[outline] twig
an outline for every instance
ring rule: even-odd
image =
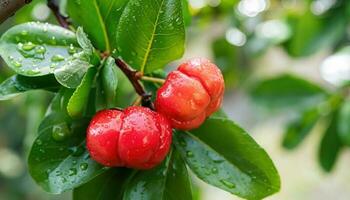
[[[25,5],[30,3],[33,0],[1,0],[0,3],[0,23],[4,22],[5,20],[15,14],[15,12]]]
[[[141,80],[145,81],[149,81],[150,82],[164,84],[165,80],[161,78],[151,77],[146,76],[142,76],[141,79]]]
[[[47,5],[51,10],[52,12],[55,16],[59,24],[63,27],[67,29],[69,29],[70,23],[68,20],[68,17],[63,16],[60,12],[59,10],[59,6],[56,4],[55,0],[48,0]]]
[[[116,59],[115,60],[116,64],[128,78],[138,95],[140,95],[142,98],[142,105],[150,108],[154,110],[154,106],[152,102],[151,97],[152,95],[146,92],[143,87],[139,81],[142,75],[141,73],[129,67],[125,62],[118,58]]]

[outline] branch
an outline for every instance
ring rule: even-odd
[[[31,2],[33,0],[1,0],[0,3],[0,24],[6,20],[8,18],[15,14],[15,12],[25,5]]]
[[[57,4],[55,0],[48,0],[47,5],[49,7],[56,18],[59,24],[63,27],[67,29],[69,29],[70,23],[69,21],[68,23],[68,17],[66,17],[62,15],[61,14],[59,10],[59,6]]]
[[[116,59],[115,60],[116,64],[128,78],[135,90],[142,98],[142,105],[151,108],[153,111],[154,109],[154,105],[153,105],[151,97],[152,95],[146,92],[143,87],[139,81],[142,76],[142,73],[135,70],[129,67],[125,62],[118,58]]]

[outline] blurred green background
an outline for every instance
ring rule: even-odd
[[[348,169],[350,155],[346,148],[350,139],[350,109],[349,105],[350,55],[350,19],[350,0],[182,0],[184,4],[184,12],[187,29],[187,47],[185,55],[182,59],[171,64],[168,69],[189,58],[198,56],[212,58],[223,71],[227,90],[223,107],[230,117],[243,126],[269,153],[281,174],[282,184],[281,192],[267,199],[302,200],[315,200],[330,199],[345,200],[350,198],[350,173]],[[53,95],[47,92],[35,91],[18,97],[11,101],[0,102],[0,200],[33,199],[70,199],[69,193],[57,196],[44,193],[29,176],[26,164],[28,150],[36,135],[36,130]],[[35,0],[30,4],[23,8],[12,17],[0,25],[0,35],[13,25],[29,21],[42,21],[57,24],[44,0]],[[198,179],[199,195],[204,200],[221,199],[238,199],[232,195],[201,183]],[[13,74],[0,59],[0,82]],[[334,128],[334,120],[339,124]]]

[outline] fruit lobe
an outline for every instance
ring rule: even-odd
[[[158,112],[168,117],[173,127],[182,130],[190,130],[198,127],[203,123],[206,118],[219,109],[222,103],[225,88],[224,87],[224,80],[221,72],[217,66],[204,58],[194,58],[180,65],[177,70],[170,73],[167,78],[163,86],[158,90],[155,105]]]
[[[105,110],[98,113],[92,120],[87,133],[87,144],[91,157],[96,161],[106,166],[122,166],[139,169],[147,169],[152,168],[162,162],[170,149],[172,134],[172,130],[168,121],[168,120],[161,115],[143,107],[130,107],[123,111],[113,110]],[[112,115],[112,122],[108,123],[103,123],[107,120],[105,118],[110,112],[118,114]],[[105,145],[108,143],[114,145]],[[113,134],[110,133],[112,129]]]

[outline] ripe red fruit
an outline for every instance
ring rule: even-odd
[[[122,166],[139,169],[148,169],[154,167],[164,160],[170,148],[172,137],[172,130],[167,119],[161,115],[145,107],[130,107],[123,111],[115,110],[104,110],[97,113],[92,120],[87,131],[87,147],[92,158],[96,161],[106,166],[112,167],[115,166]]]
[[[208,60],[203,58],[195,58],[197,59],[192,59],[180,65],[177,70],[170,73],[167,78],[163,86],[158,90],[155,104],[156,106],[157,112],[161,113],[169,118],[173,127],[182,130],[190,130],[198,127],[203,123],[205,119],[220,108],[223,99],[224,91],[224,80],[221,72],[216,65],[212,63]]]

